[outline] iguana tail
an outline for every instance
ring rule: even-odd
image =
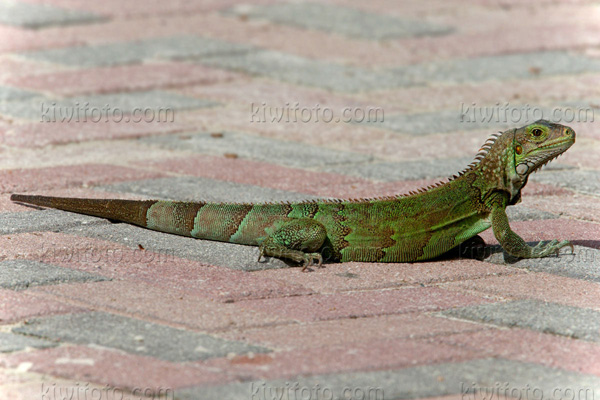
[[[246,204],[224,203],[184,202],[153,200],[93,199],[87,198],[69,198],[13,194],[11,200],[17,202],[52,208],[129,223],[157,231],[198,238],[244,244],[257,245],[259,240],[266,235],[265,230],[288,216],[291,206],[284,204]]]

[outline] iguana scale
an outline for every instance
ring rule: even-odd
[[[259,246],[260,255],[289,259],[307,267],[316,261],[320,267],[324,258],[331,261],[406,262],[431,259],[446,252],[491,227],[495,236],[505,251],[514,256],[525,258],[545,257],[566,246],[574,247],[568,241],[541,243],[532,248],[510,228],[505,208],[520,201],[521,190],[527,182],[529,175],[568,149],[575,142],[575,132],[569,127],[540,120],[533,124],[494,135],[486,142],[471,165],[445,183],[439,183],[406,195],[366,199],[305,201],[296,203],[267,203],[257,204],[182,202],[155,200],[81,199],[15,194],[10,197],[13,201],[53,208],[126,222],[162,232],[204,239]]]

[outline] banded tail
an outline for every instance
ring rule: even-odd
[[[202,239],[222,241],[243,244],[258,245],[257,241],[266,235],[265,229],[288,215],[291,206],[280,204],[246,204],[191,202],[152,200],[94,199],[86,198],[67,198],[47,196],[12,194],[12,201],[78,213],[132,224],[157,231]]]

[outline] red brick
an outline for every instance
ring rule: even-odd
[[[86,165],[49,167],[43,168],[21,169],[5,170],[0,172],[0,191],[13,193],[18,192],[49,189],[60,187],[106,184],[121,181],[157,178],[165,175],[154,171],[147,171],[119,166],[95,164],[88,164]]]
[[[509,299],[536,299],[548,302],[559,303],[575,307],[588,308],[600,310],[600,287],[599,283],[542,273],[527,273],[513,276],[506,276],[490,277],[462,282],[455,282],[444,285],[445,288],[460,288],[468,290],[469,292],[476,291],[486,294],[492,294]],[[569,268],[567,263],[564,268]]]
[[[210,68],[197,64],[192,64],[180,62],[170,62],[172,63],[132,65],[61,72],[46,74],[25,75],[6,80],[7,84],[26,89],[54,93],[64,96],[71,96],[92,93],[101,93],[123,91],[146,90],[165,87],[171,88],[186,85],[205,85],[234,79],[237,75],[227,71]]]
[[[34,30],[16,27],[0,25],[0,52],[12,52],[62,47],[80,45],[84,42],[75,36],[69,36],[61,35],[60,30]]]
[[[275,316],[240,307],[235,303],[225,304],[208,299],[200,294],[194,294],[163,282],[160,287],[138,282],[112,281],[114,282],[99,282],[92,284],[67,284],[39,287],[34,291],[50,294],[62,299],[96,309],[128,315],[136,318],[179,327],[195,329],[203,331],[211,331],[227,329],[242,329],[250,327],[268,325],[285,321]]]
[[[37,293],[30,290],[26,291],[16,291],[5,289],[0,289],[0,324],[5,324],[25,320],[29,318],[82,311],[82,308],[76,306],[68,302],[58,301],[42,293]]]
[[[202,366],[198,363],[194,364],[186,363],[174,363],[143,356],[139,356],[117,351],[79,346],[61,346],[61,347],[30,352],[12,354],[0,360],[0,365],[11,368],[15,368],[31,362],[30,371],[81,381],[88,381],[101,383],[120,388],[170,388],[175,389],[180,387],[205,384],[225,383],[231,379],[228,375]]]
[[[422,288],[405,288],[392,290],[364,291],[294,297],[271,299],[245,300],[238,303],[241,307],[271,313],[283,317],[300,321],[313,321],[346,318],[356,318],[380,315],[397,314],[420,311],[435,311],[450,308],[483,303],[488,302],[483,298],[470,295],[462,295],[434,287],[426,287]]]
[[[473,332],[459,333],[443,337],[437,337],[431,340],[439,343],[450,344],[466,350],[475,350],[482,357],[499,357],[540,364],[551,367],[570,370],[585,374],[592,374],[600,376],[600,345],[594,343],[521,329],[492,329]]]
[[[240,329],[231,329],[219,335],[231,340],[248,342],[282,350],[326,347],[343,343],[350,347],[355,343],[367,343],[391,338],[396,339],[409,339],[424,338],[482,329],[487,329],[480,325],[469,322],[435,317],[422,314],[409,313],[401,315],[387,315],[367,318],[341,319],[308,323],[297,323],[256,328]]]
[[[468,279],[476,279],[488,276],[511,274],[519,274],[523,272],[513,268],[472,260],[460,259],[462,260],[443,260],[430,262],[408,263],[363,263],[355,262],[328,264],[322,269],[316,269],[310,273],[303,272],[299,269],[287,269],[252,272],[252,275],[296,283],[320,293],[331,293],[345,291],[392,288],[402,286],[457,281]]]
[[[556,240],[568,240],[577,245],[585,246],[595,248],[600,248],[600,243],[593,239],[600,237],[600,225],[593,223],[564,218],[557,219],[528,221],[514,221],[510,224],[513,231],[514,231],[526,241]],[[487,244],[498,244],[491,229],[480,234]],[[563,249],[562,252],[570,253],[570,249]]]
[[[474,351],[440,343],[430,344],[422,340],[392,339],[392,338],[352,344],[339,343],[321,347],[311,347],[297,350],[285,351],[262,355],[256,355],[252,358],[247,356],[235,357],[231,359],[217,359],[209,360],[206,364],[219,367],[240,374],[258,376],[262,379],[274,379],[308,374],[313,375],[342,372],[379,370],[404,368],[446,362],[459,362],[474,358],[479,355]]]
[[[100,123],[72,122],[43,123],[39,122],[15,125],[2,131],[0,135],[0,141],[8,146],[38,148],[59,144],[87,142],[95,140],[128,139],[160,134],[176,133],[193,129],[191,125],[177,122],[127,123],[111,121]],[[112,146],[117,147],[119,143],[113,142]]]

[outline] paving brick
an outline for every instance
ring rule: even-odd
[[[0,192],[5,193],[17,193],[26,191],[54,189],[58,187],[83,186],[113,182],[118,182],[124,180],[154,178],[163,176],[165,175],[155,171],[146,171],[130,168],[112,165],[93,164],[79,163],[79,165],[73,166],[61,166],[51,167],[4,170],[0,172]]]
[[[552,399],[552,393],[557,388],[587,389],[600,387],[600,378],[535,364],[495,358],[488,358],[461,362],[411,367],[397,370],[345,373],[309,376],[283,380],[267,380],[192,388],[179,390],[177,394],[179,399],[196,399],[200,397],[207,400],[216,400],[246,398],[249,394],[256,393],[260,396],[278,390],[291,396],[300,391],[315,393],[317,386],[323,394],[325,387],[334,396],[343,396],[347,389],[361,393],[369,393],[393,399],[418,398],[458,394],[465,398],[476,399],[489,388],[494,391],[498,382],[509,385],[505,390],[509,393],[514,390],[516,395],[524,398],[528,389],[533,390],[533,383],[543,394],[542,399]],[[473,392],[479,390],[479,395]]]
[[[232,303],[234,298],[243,296],[233,292],[229,297],[225,292],[223,296],[228,303],[218,303],[200,290],[194,291],[187,287],[180,287],[175,280],[163,280],[158,286],[143,282],[142,278],[135,281],[118,281],[102,283],[96,286],[84,283],[40,288],[35,290],[70,300],[89,307],[152,320],[189,329],[205,331],[219,331],[233,329],[243,329],[286,322],[285,320],[268,314],[242,308]],[[194,279],[201,285],[208,287],[219,284],[218,279],[210,279],[210,284],[202,284],[205,276],[200,270]],[[222,284],[212,290],[226,292],[226,284]],[[249,285],[254,285],[254,280],[249,277]],[[159,297],[161,302],[154,302]]]
[[[111,233],[110,228],[105,235],[98,235],[98,240],[80,236],[87,231],[83,229],[75,236],[55,232],[27,233],[0,236],[0,259],[27,258],[117,280],[124,279],[160,287],[161,283],[183,290],[192,295],[222,302],[230,302],[240,299],[292,296],[312,293],[300,284],[262,276],[255,276],[231,269],[211,266],[201,262],[195,262],[178,257],[178,247],[169,245],[168,238],[185,239],[187,238],[145,230],[137,236],[126,230],[122,236]],[[278,266],[266,262],[256,263],[257,253],[256,247],[234,246],[234,250],[240,247],[253,250],[243,261],[264,269],[265,264],[272,268]],[[214,258],[226,264],[230,257],[228,253],[214,254]],[[189,239],[193,241],[188,245],[193,251],[196,243],[207,242]],[[154,241],[152,236],[145,237],[144,233],[158,233],[158,238]],[[120,225],[112,229],[115,233],[120,232]],[[184,256],[187,249],[180,244]],[[232,264],[239,269],[233,258]],[[124,245],[120,245],[116,242],[121,241]],[[124,228],[129,226],[122,223]]]
[[[315,269],[315,273],[304,273],[299,269],[291,269],[256,271],[252,275],[265,279],[269,278],[291,283],[299,284],[318,293],[331,293],[343,291],[378,289],[392,288],[410,285],[428,285],[436,283],[478,279],[488,276],[522,274],[521,270],[505,266],[464,259],[455,259],[453,260],[438,260],[430,262],[408,263],[367,263],[355,262],[327,264],[324,269]]]
[[[98,124],[80,121],[48,123],[35,122],[11,126],[0,133],[0,141],[9,146],[33,148],[39,148],[51,145],[86,142],[87,141],[136,138],[161,134],[175,133],[192,130],[193,126],[173,121],[136,122],[127,123],[123,121],[119,122],[110,120]]]
[[[388,315],[365,318],[349,319],[340,319],[307,323],[297,323],[281,325],[229,330],[219,335],[232,340],[248,342],[282,350],[318,348],[343,344],[352,349],[353,343],[368,343],[392,338],[397,339],[408,339],[429,338],[449,335],[460,332],[469,332],[487,328],[468,322],[430,316],[423,314],[410,313],[401,315]]]
[[[287,141],[278,141],[260,137],[233,132],[223,132],[221,137],[215,137],[209,133],[203,133],[181,136],[161,136],[141,139],[144,143],[148,143],[166,148],[190,150],[201,153],[218,154],[233,153],[243,158],[247,158],[299,168],[307,168],[331,164],[353,163],[372,160],[370,156],[334,150],[313,146],[305,145],[299,146],[297,142]]]
[[[273,299],[247,300],[239,302],[240,306],[271,313],[300,321],[314,321],[345,318],[358,318],[379,315],[396,314],[419,311],[431,311],[460,306],[464,304],[475,304],[486,303],[485,299],[469,295],[461,295],[433,287],[425,288],[406,288],[390,290],[351,292],[332,294],[323,294],[308,296]]]
[[[26,28],[35,29],[43,28],[52,25],[82,24],[99,21],[103,17],[87,12],[74,10],[64,9],[48,4],[33,4],[24,2],[8,0],[0,3],[0,23],[5,24],[18,26]]]
[[[511,276],[494,276],[473,280],[454,282],[444,285],[444,288],[458,288],[490,294],[516,300],[531,299],[562,304],[574,307],[587,308],[600,310],[600,286],[596,283],[542,273],[519,274]]]
[[[12,290],[4,289],[0,289],[0,323],[2,324],[15,322],[27,319],[32,317],[80,311],[81,308],[49,298],[45,295],[28,291],[24,292],[16,292]]]
[[[305,193],[313,195],[331,197],[336,196],[337,189],[341,191],[347,191],[347,186],[360,183],[366,185],[371,183],[360,179],[337,174],[309,171],[303,169],[283,167],[279,165],[239,158],[217,157],[197,154],[193,156],[155,162],[151,161],[141,162],[137,164],[144,167],[181,174],[201,177],[224,181],[234,182],[238,184],[248,184],[280,190]]]
[[[495,303],[470,306],[443,311],[442,315],[502,326],[526,328],[536,331],[591,341],[600,342],[600,311],[575,307],[554,303],[547,303],[537,300],[518,300],[504,303]]]
[[[96,281],[107,280],[103,276],[93,275],[85,272],[63,268],[53,265],[30,260],[6,260],[0,262],[0,287],[15,290],[23,290],[34,286],[65,283]]]
[[[0,102],[13,101],[18,101],[32,98],[40,95],[33,92],[21,89],[17,87],[6,86],[2,85],[0,88]]]
[[[83,224],[107,223],[96,218],[56,210],[45,210],[43,211],[28,211],[13,213],[0,213],[0,234],[5,235],[26,232],[35,232],[51,230],[59,230],[71,226],[76,226]]]
[[[599,243],[592,238],[598,237],[600,227],[595,223],[564,218],[550,219],[536,221],[516,221],[511,223],[511,229],[521,236],[526,242],[530,242],[536,244],[541,240],[549,240],[556,239],[572,241],[576,245],[599,249]],[[482,238],[489,244],[497,244],[491,229],[481,233]],[[561,253],[570,254],[570,249]],[[548,258],[544,258],[539,260],[548,260]],[[539,261],[530,259],[528,261]]]
[[[83,46],[79,47],[42,50],[25,53],[21,53],[20,56],[38,61],[55,63],[69,66],[86,67],[94,67],[138,63],[145,60],[154,59],[174,59],[194,57],[204,57],[214,55],[249,51],[251,47],[241,44],[236,44],[219,40],[192,36],[177,36],[175,37],[161,37],[136,41]]]
[[[319,88],[309,88],[286,83],[262,79],[239,78],[235,80],[211,85],[197,85],[178,88],[177,92],[188,96],[207,98],[223,102],[236,102],[246,107],[250,106],[251,121],[263,124],[272,124],[277,122],[300,121],[308,117],[302,115],[303,109],[315,110],[311,116],[311,122],[330,120],[325,111],[326,107],[333,114],[330,123],[346,125],[343,121],[350,115],[360,109],[365,112],[365,118],[371,113],[372,119],[378,118],[382,119],[386,113],[405,112],[409,109],[400,102],[392,106],[386,102],[379,101],[374,97],[366,101],[357,95],[335,93]],[[346,109],[347,116],[343,114]],[[318,106],[320,111],[315,111]]]
[[[430,84],[432,82],[444,82],[456,84],[475,81],[483,81],[497,79],[521,79],[531,77],[532,68],[540,71],[539,75],[558,75],[600,71],[600,61],[583,56],[575,55],[564,52],[545,52],[522,54],[513,54],[453,60],[435,63],[420,64],[376,71],[313,60],[269,50],[263,50],[206,57],[200,57],[199,61],[204,64],[228,69],[241,70],[250,74],[265,76],[287,82],[309,86],[314,86],[342,92],[359,92],[394,87],[401,87]],[[453,119],[452,115],[445,118]]]
[[[596,195],[600,192],[600,171],[596,170],[576,170],[568,169],[570,170],[551,171],[553,172],[545,171],[535,175],[532,180],[543,183],[567,188],[583,194]]]
[[[492,253],[486,259],[487,262],[500,264],[509,264],[514,267],[521,268],[531,271],[548,273],[567,277],[595,282],[600,282],[600,274],[598,270],[600,255],[600,250],[594,248],[579,246],[574,246],[574,255],[570,255],[570,249],[564,250],[559,257],[549,257],[538,259],[516,259],[502,252],[499,246],[488,250]],[[535,246],[538,242],[527,242],[531,246]],[[597,241],[591,241],[593,244],[598,245]]]
[[[548,334],[541,333],[523,329],[514,328],[512,329],[490,329],[468,332],[460,332],[444,336],[435,337],[430,340],[434,342],[449,344],[478,352],[480,356],[491,357],[498,357],[539,364],[549,367],[569,370],[585,374],[600,376],[600,366],[597,361],[600,354],[600,346],[596,343],[589,342]]]
[[[123,122],[161,121],[174,122],[176,110],[209,107],[213,107],[218,104],[211,101],[192,98],[165,91],[154,90],[137,92],[84,96],[58,100],[50,98],[41,98],[22,102],[0,103],[0,112],[4,115],[22,119],[33,120],[46,123],[79,121],[95,123],[110,121]],[[147,109],[153,110],[151,114],[146,114]]]
[[[240,184],[197,177],[180,176],[176,177],[152,179],[117,183],[109,185],[99,186],[100,189],[115,192],[134,193],[145,197],[187,201],[242,202],[297,201],[313,197],[308,195],[274,189],[270,189],[246,184]]]
[[[385,162],[357,163],[352,165],[332,166],[326,166],[321,169],[330,172],[349,174],[358,176],[362,178],[385,181],[413,180],[446,177],[456,174],[465,169],[468,164],[472,161],[472,158],[454,158],[450,159],[441,159],[414,161],[398,162]]]
[[[251,358],[242,356],[229,359],[217,359],[209,360],[206,364],[215,366],[247,376],[256,372],[256,363],[261,366],[260,374],[263,379],[272,379],[302,375],[317,375],[327,373],[336,373],[344,371],[367,371],[375,369],[395,369],[432,363],[457,362],[476,357],[475,352],[466,349],[439,343],[431,344],[424,340],[414,339],[393,339],[387,338],[382,340],[373,340],[365,343],[361,342],[351,344],[339,343],[321,347],[312,347],[295,350],[278,352]]]
[[[105,225],[87,226],[81,226],[63,230],[69,234],[100,239],[131,246],[142,244],[145,249],[160,254],[173,254],[177,257],[236,270],[251,271],[276,268],[288,268],[292,265],[274,257],[264,258],[258,263],[258,248],[253,246],[247,246],[221,242],[211,241],[173,235],[146,229],[126,224],[120,224],[116,226]]]
[[[269,50],[259,50],[249,52],[224,54],[215,56],[198,58],[199,62],[206,65],[237,71],[242,71],[252,75],[264,76],[290,83],[308,86],[312,86],[339,92],[356,92],[380,89],[388,87],[410,86],[412,82],[408,76],[400,71],[396,73],[389,71],[371,71],[362,68],[309,59],[290,54]]]
[[[30,337],[3,332],[0,332],[0,353],[7,353],[19,351],[23,350],[27,348],[44,348],[56,346],[56,344],[48,341]]]
[[[600,200],[596,197],[571,193],[559,195],[545,194],[546,195],[528,196],[523,198],[523,203],[534,208],[546,210],[557,215],[561,215],[585,221],[600,222]]]
[[[388,15],[370,13],[347,7],[315,3],[298,4],[292,3],[250,7],[246,6],[240,6],[227,10],[226,14],[236,15],[240,17],[255,19],[264,19],[279,24],[296,26],[307,29],[321,30],[355,38],[378,40],[416,36],[435,35],[447,34],[451,32],[451,28],[429,23],[425,20],[412,20],[396,18]]]
[[[196,385],[221,383],[233,380],[223,373],[204,367],[199,364],[183,363],[175,363],[149,357],[130,354],[100,347],[68,346],[61,346],[56,348],[9,355],[0,360],[0,364],[13,368],[28,368],[28,371],[41,373],[48,377],[62,377],[78,381],[85,388],[85,382],[95,382],[127,390],[151,388],[156,391],[169,389],[173,390],[182,387]],[[56,383],[60,388],[60,379]],[[114,398],[119,398],[117,392]]]
[[[225,356],[230,353],[239,354],[265,352],[270,350],[259,347],[221,339],[216,337],[144,321],[101,312],[92,312],[88,313],[71,314],[32,319],[28,324],[20,327],[13,328],[13,332],[67,342],[79,344],[94,345],[123,350],[129,353],[153,357],[167,361],[180,362],[205,359]]]
[[[31,90],[48,92],[65,96],[72,96],[90,93],[105,93],[123,91],[141,91],[165,87],[172,88],[179,86],[198,85],[204,85],[233,80],[237,76],[230,72],[208,68],[195,64],[173,62],[171,63],[159,63],[86,69],[84,70],[27,75],[22,74],[16,77],[10,78],[5,82],[20,88],[26,88]],[[0,93],[0,98],[4,97]]]

